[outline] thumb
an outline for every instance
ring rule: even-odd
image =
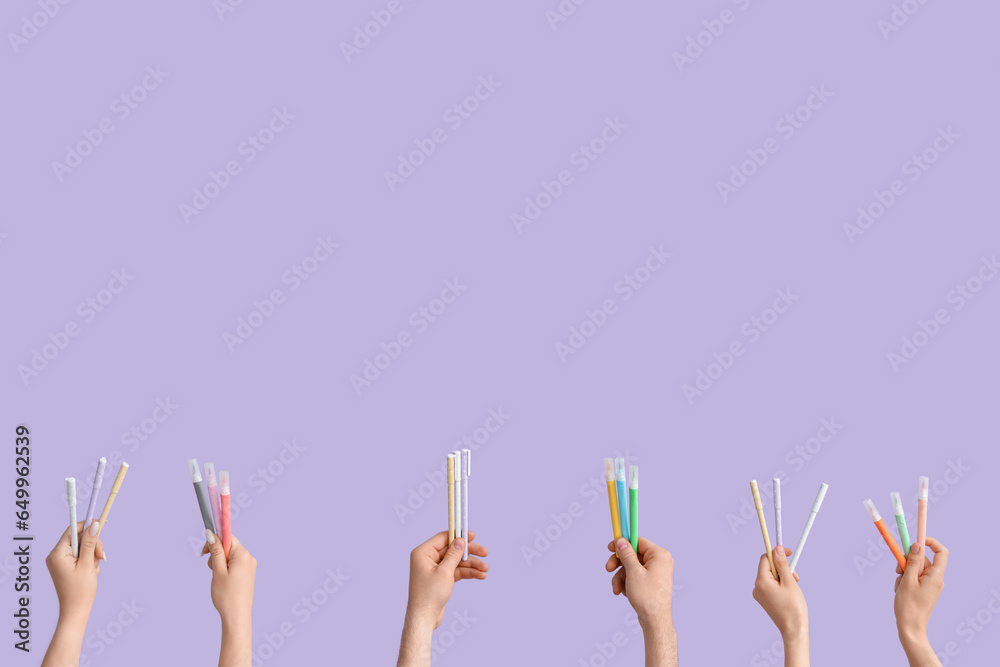
[[[913,542],[909,553],[907,557],[907,566],[905,571],[902,576],[903,583],[908,582],[916,584],[919,576],[924,555],[918,542]]]
[[[210,556],[209,563],[213,571],[213,575],[217,573],[224,573],[228,571],[228,567],[221,539],[213,533],[210,529],[206,529],[206,539],[208,543],[208,548]]]
[[[457,538],[446,551],[438,567],[449,572],[450,576],[458,566],[464,553],[465,545],[465,540],[462,538]]]
[[[638,558],[629,541],[623,538],[619,538],[616,542],[616,553],[626,572],[626,576],[631,575],[633,571],[643,568]]]
[[[92,567],[95,561],[95,551],[101,526],[99,521],[95,520],[91,525],[88,530],[83,532],[79,550],[79,559],[78,563],[86,567]]]

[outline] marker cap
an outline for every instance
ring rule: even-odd
[[[630,478],[630,488],[634,489],[638,489],[638,466],[629,466]]]
[[[919,485],[918,500],[928,500],[929,477],[921,476],[919,479]]]
[[[230,478],[229,471],[223,470],[219,472],[219,486],[220,494],[225,495],[230,494]]]
[[[613,462],[612,458],[604,458],[605,471],[606,477],[606,481],[611,482],[615,481],[615,474],[614,469]]]
[[[878,512],[872,500],[867,498],[863,503],[866,509],[871,516],[873,522],[878,522],[882,518]]]
[[[904,508],[902,502],[901,497],[899,492],[891,492],[890,494],[894,510],[894,514],[897,516],[904,516]]]
[[[780,482],[780,478],[772,478],[773,500],[773,504],[775,509],[780,509],[781,507]]]
[[[212,486],[216,485],[216,478],[215,474],[214,463],[210,462],[206,462],[204,465],[205,477],[208,485]]]
[[[188,460],[189,469],[191,473],[192,481],[196,483],[202,481],[202,477],[196,457]],[[127,464],[123,463],[123,466],[127,467]]]
[[[65,477],[66,489],[66,494],[67,502],[71,505],[75,505],[77,500],[76,489],[76,481],[74,477]]]
[[[822,483],[815,500],[812,508],[812,512],[818,512],[823,501],[828,488],[828,484]]]
[[[616,475],[617,481],[622,481],[623,483],[626,479],[625,472],[625,458],[615,458],[616,471]]]
[[[471,476],[471,449],[461,449],[462,457],[462,475],[465,479]]]

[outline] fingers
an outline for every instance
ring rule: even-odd
[[[87,531],[84,531],[79,548],[79,557],[78,564],[87,568],[93,568],[95,560],[95,552],[98,541],[98,534],[100,530],[100,522],[95,520]]]
[[[780,546],[773,548],[774,563],[778,573],[778,577],[781,582],[788,583],[794,582],[787,557],[791,550]]]
[[[770,562],[766,553],[760,557],[761,558],[759,563],[757,581],[774,580],[774,578],[770,570]]]
[[[213,576],[228,574],[228,566],[221,538],[214,534],[210,529],[206,529],[206,534],[207,546],[210,556],[208,563],[213,572]],[[234,538],[231,554],[236,554],[236,542]]]
[[[612,578],[612,588],[615,595],[623,594],[625,591],[625,587],[626,573],[624,569],[620,569]]]
[[[943,574],[947,566],[948,558],[948,549],[943,546],[939,541],[929,536],[925,537],[926,546],[934,553],[933,566],[933,572]]]
[[[605,567],[608,572],[613,572],[621,566],[621,562],[616,555],[611,555],[608,560]]]
[[[905,571],[902,575],[902,581],[916,586],[922,567],[924,556],[918,542],[913,542],[909,553],[907,557],[907,565]]]
[[[618,557],[624,568],[625,572],[633,572],[642,568],[637,555],[633,550],[628,540],[621,538],[616,541],[616,550]]]
[[[638,553],[645,560],[646,553],[648,552],[652,553],[661,548],[656,544],[646,538],[640,536],[637,541]]]
[[[448,572],[454,572],[458,566],[464,553],[465,545],[465,541],[461,538],[457,538],[447,550],[442,558],[438,567]],[[444,539],[447,540],[447,534],[444,532]]]
[[[470,556],[468,560],[460,562],[456,570],[469,569],[473,569],[485,572],[489,570],[489,565],[480,559]]]

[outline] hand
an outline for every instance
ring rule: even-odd
[[[798,575],[791,572],[787,557],[792,553],[791,549],[780,547],[774,549],[773,556],[779,579],[775,579],[770,569],[770,564],[766,554],[762,555],[759,564],[758,573],[753,591],[753,597],[767,613],[778,629],[783,638],[787,641],[799,636],[808,636],[808,614],[806,600],[798,584]]]
[[[931,614],[944,587],[944,573],[947,565],[948,551],[939,541],[928,536],[925,543],[934,553],[933,563],[921,552],[919,543],[914,542],[911,546],[904,574],[898,564],[896,570],[899,575],[896,579],[894,587],[895,592],[894,609],[899,637],[910,658],[911,664],[939,664],[935,656],[932,663],[922,660],[914,663],[914,653],[918,651],[925,656],[930,645],[926,634]],[[931,650],[928,659],[934,655]]]
[[[251,617],[257,561],[241,544],[237,538],[233,535],[229,559],[227,563],[221,539],[209,530],[206,531],[207,542],[201,554],[209,553],[208,567],[212,570],[211,598],[224,623],[233,622],[249,621]]]
[[[97,536],[100,531],[100,522],[94,521],[86,533],[79,536],[79,557],[75,558],[72,554],[70,528],[66,529],[59,541],[46,559],[46,564],[52,578],[58,597],[61,617],[88,617],[97,593],[97,578],[100,573],[100,562],[105,559],[102,543]],[[76,527],[78,534],[82,532],[84,522],[79,522]]]
[[[675,667],[678,663],[677,637],[672,621],[673,558],[670,552],[642,537],[638,537],[638,555],[633,550],[629,541],[622,538],[608,545],[609,550],[616,551],[606,562],[606,571],[615,573],[612,578],[612,590],[615,595],[624,594],[636,613],[644,636],[645,660],[647,667]]]
[[[407,616],[413,615],[434,620],[433,629],[437,628],[443,620],[444,608],[452,593],[454,583],[462,579],[486,579],[489,566],[477,557],[486,557],[489,551],[482,545],[472,543],[476,534],[470,530],[469,560],[461,561],[465,546],[464,539],[458,538],[449,547],[447,531],[437,534],[411,552]]]

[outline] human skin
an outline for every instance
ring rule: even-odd
[[[97,593],[97,579],[100,573],[100,563],[106,560],[102,543],[97,536],[100,531],[100,521],[94,521],[86,533],[79,536],[79,557],[73,557],[69,526],[45,560],[53,582],[59,602],[59,614],[56,629],[42,662],[42,667],[61,667],[79,664],[87,622]],[[84,523],[79,521],[76,527],[78,535],[82,532]]]
[[[638,553],[633,550],[630,543],[622,537],[608,544],[608,549],[613,552],[606,564],[606,571],[615,573],[612,577],[612,590],[615,595],[624,595],[636,612],[640,626],[643,631],[646,667],[678,667],[677,637],[672,618],[673,558],[669,551],[640,536],[637,543]]]
[[[767,554],[762,555],[759,562],[758,572],[753,591],[753,597],[767,613],[781,634],[784,648],[785,667],[809,667],[808,611],[806,601],[802,591],[798,584],[798,575],[791,572],[787,557],[792,553],[791,549],[778,546],[773,549],[773,560],[778,573],[778,580],[772,574]]]
[[[212,570],[211,597],[221,619],[222,633],[219,667],[250,667],[252,659],[252,608],[257,561],[233,535],[229,559],[227,563],[221,539],[210,530],[206,530],[206,543],[202,553],[209,553],[208,567]]]
[[[934,554],[933,562],[921,551],[919,543],[912,543],[908,557],[905,574],[898,564],[896,570],[894,609],[899,639],[906,654],[910,667],[940,667],[941,663],[934,651],[927,636],[927,629],[931,615],[944,586],[944,575],[948,559],[948,550],[934,538],[926,536],[926,545]],[[920,564],[924,565],[921,573]]]
[[[484,546],[472,542],[477,534],[469,532],[469,560],[461,561],[465,546],[464,540],[457,538],[449,547],[447,531],[437,534],[411,552],[408,597],[397,667],[429,667],[431,663],[431,645],[432,633],[443,621],[445,605],[449,600],[456,582],[463,579],[485,580],[489,566],[480,559],[489,555]]]

